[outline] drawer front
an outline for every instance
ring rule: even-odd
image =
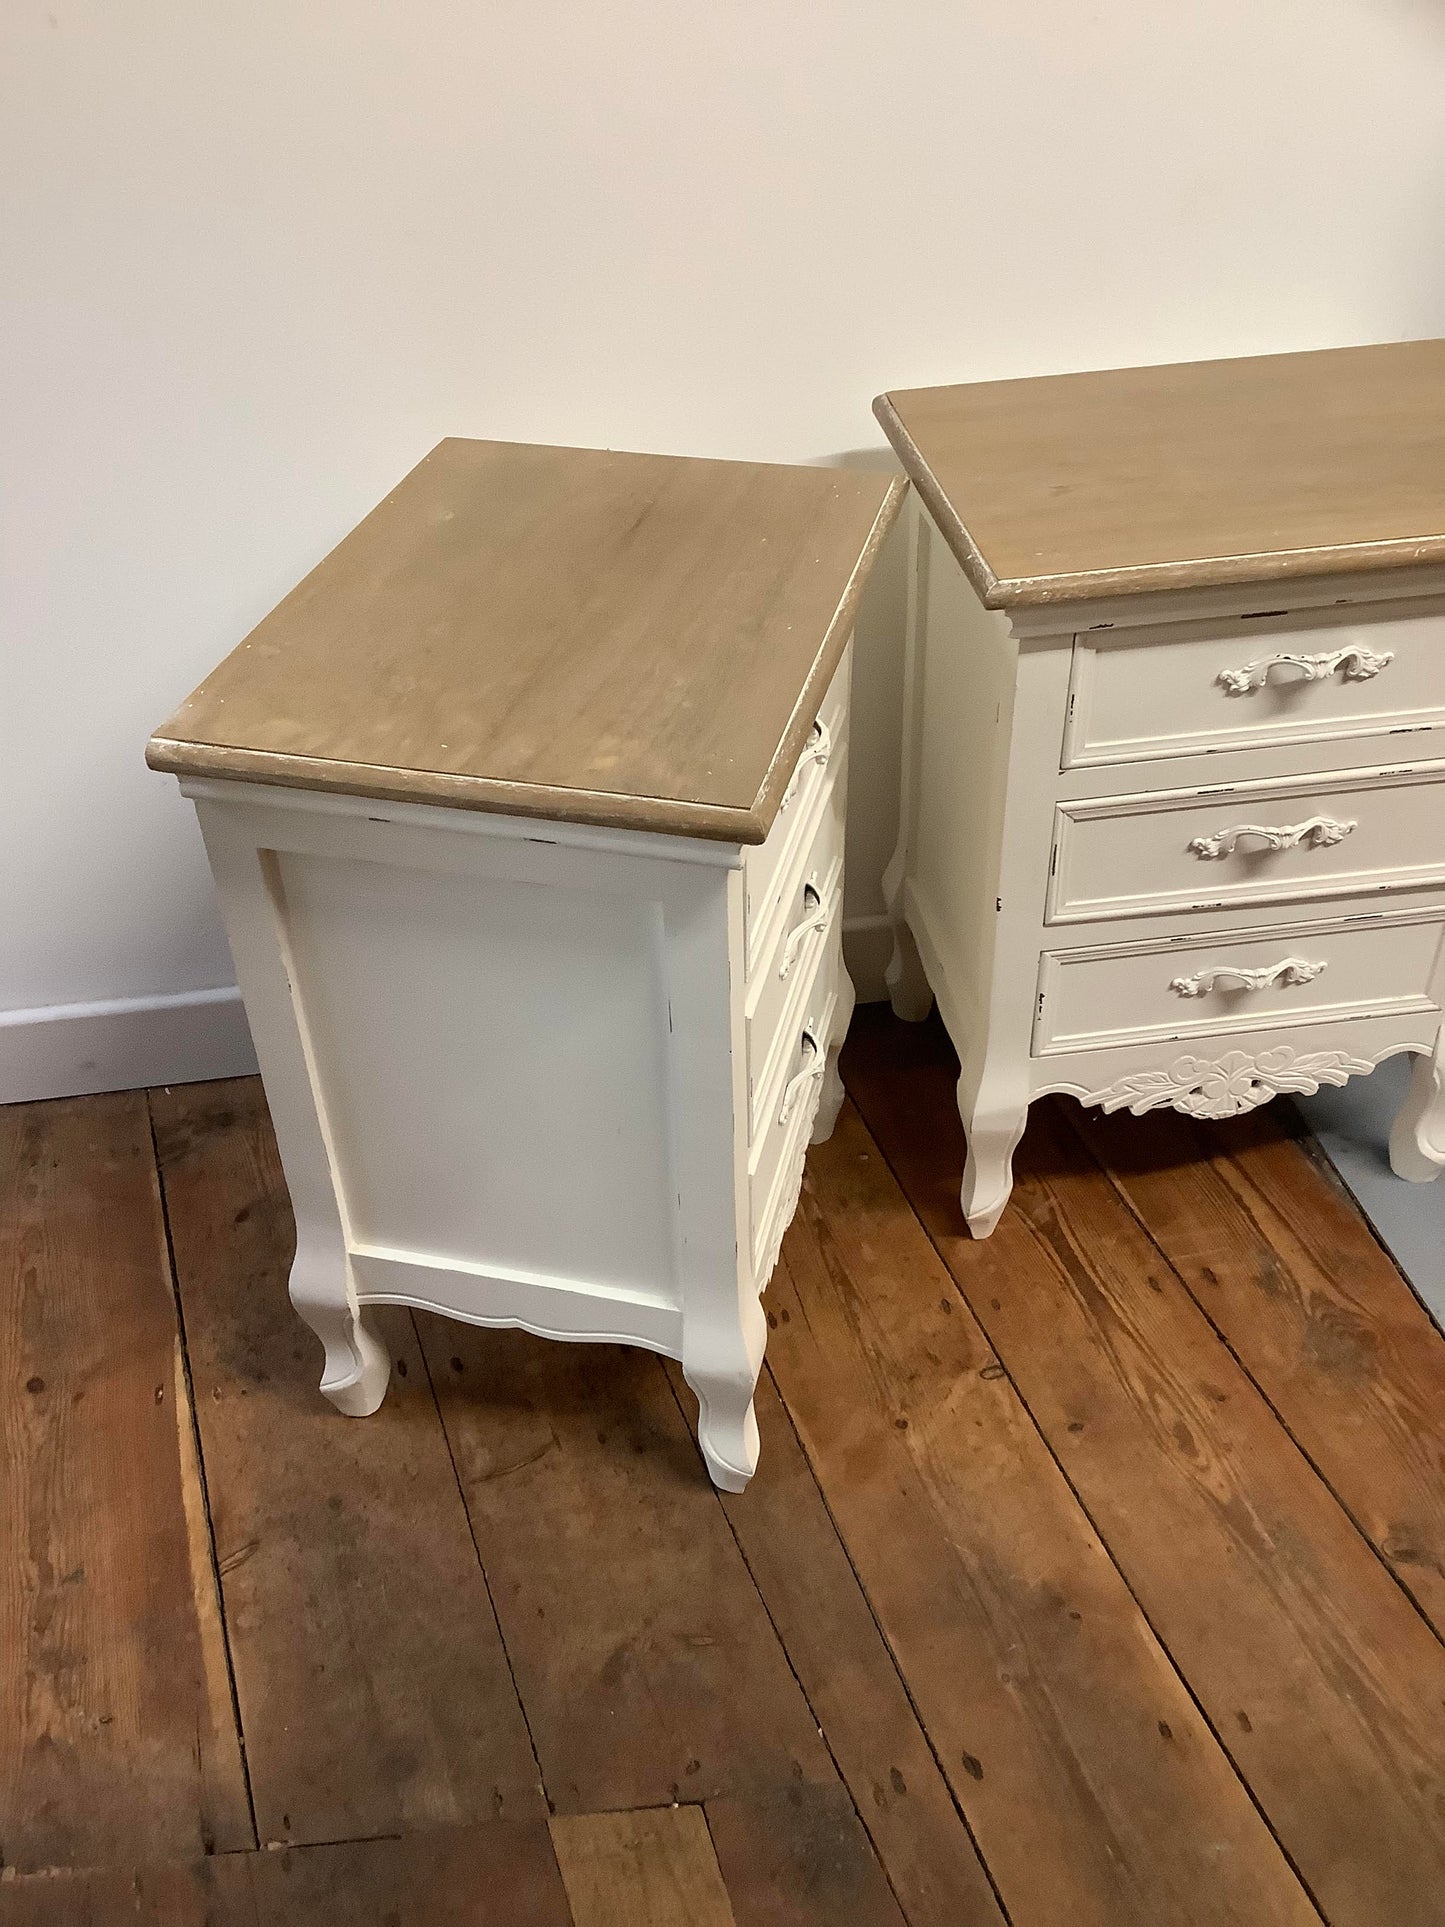
[[[1445,614],[1437,604],[1401,603],[1394,612],[1288,614],[1141,630],[1079,633],[1075,638],[1062,763],[1066,767],[1445,725]]]
[[[765,1105],[753,1135],[749,1159],[751,1257],[758,1291],[765,1289],[775,1261],[777,1246],[796,1209],[805,1158],[821,1095],[827,1045],[836,1006],[841,958],[840,933],[836,926],[826,951],[820,959],[805,1002],[794,1023],[782,1072],[767,1088]]]
[[[816,823],[820,794],[832,782],[836,787],[839,768],[846,758],[849,684],[852,649],[850,644],[828,689],[767,840],[748,849],[743,862],[749,968],[759,945],[766,943],[772,933],[781,895],[789,892]]]
[[[771,875],[766,893],[746,915],[746,977],[751,984],[767,958],[797,920],[798,895],[817,864],[820,845],[837,837],[839,849],[846,812],[847,744],[834,749],[825,772],[811,785],[806,805],[797,818],[784,858]]]
[[[1438,1008],[1439,962],[1445,907],[1405,914],[1394,918],[1346,920],[1188,940],[1102,946],[1043,953],[1033,1046],[1035,1055],[1165,1037],[1179,1037]]]
[[[1181,791],[1060,803],[1057,809],[1047,919],[1051,923],[1126,917],[1175,910],[1209,910],[1244,904],[1395,890],[1445,883],[1445,764],[1363,775],[1357,771],[1273,783],[1243,784],[1212,792]]]
[[[760,1097],[776,1074],[779,1055],[789,1047],[788,1028],[795,1007],[841,920],[844,849],[844,791],[836,787],[831,789],[809,845],[803,850],[766,947],[760,950],[748,977],[745,1002],[745,1029],[751,1117],[755,1125]]]

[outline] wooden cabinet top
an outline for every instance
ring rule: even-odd
[[[1397,568],[1445,560],[1445,340],[898,391],[879,398],[874,409],[932,515],[986,605],[1003,608],[1156,590],[1244,584],[1292,577]]]
[[[859,593],[906,486],[884,474],[448,439],[438,447],[239,645],[150,740],[146,759],[159,770],[749,842],[763,839],[849,633]]]

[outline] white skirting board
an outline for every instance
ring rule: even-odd
[[[854,985],[858,1002],[862,1003],[885,1001],[888,995],[884,974],[892,953],[893,941],[892,925],[886,914],[845,917],[842,934],[845,965]]]
[[[0,1104],[167,1084],[201,1081],[254,1073],[257,1066],[238,988],[230,986],[175,995],[101,1001],[0,1012]]]

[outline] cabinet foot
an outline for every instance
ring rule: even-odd
[[[320,1387],[323,1394],[339,1411],[348,1416],[365,1417],[375,1412],[383,1402],[390,1375],[389,1355],[365,1324],[359,1313],[349,1316],[344,1332],[338,1332],[335,1343],[327,1343],[326,1363]]]
[[[974,1238],[986,1238],[993,1232],[1008,1201],[1013,1185],[1012,1158],[1027,1122],[1027,1099],[1021,1098],[1004,1101],[988,1097],[961,1077],[958,1088],[959,1108],[966,1135],[967,1153],[961,1189],[962,1211]]]
[[[1389,1147],[1390,1167],[1399,1178],[1414,1182],[1427,1182],[1436,1178],[1445,1166],[1445,1028],[1441,1031],[1431,1054],[1416,1056],[1409,1085],[1391,1131]]]
[[[753,1406],[753,1396],[766,1345],[766,1324],[759,1299],[749,1290],[739,1302],[736,1323],[729,1317],[689,1331],[684,1324],[683,1376],[699,1402],[698,1439],[712,1483],[725,1491],[740,1492],[746,1487],[759,1461],[759,1433]]]
[[[390,1376],[390,1355],[365,1324],[361,1312],[353,1306],[348,1293],[348,1273],[345,1254],[310,1247],[300,1242],[290,1276],[289,1291],[294,1308],[324,1346],[325,1358],[320,1391],[343,1415],[361,1417],[372,1415],[382,1403]]]
[[[744,1383],[730,1377],[705,1377],[685,1372],[685,1377],[699,1399],[698,1438],[709,1475],[716,1487],[729,1492],[743,1492],[756,1469],[761,1444],[753,1404],[754,1381]]]

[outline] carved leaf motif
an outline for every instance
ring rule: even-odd
[[[1169,988],[1177,994],[1191,998],[1203,996],[1219,988],[1258,991],[1280,985],[1291,987],[1310,983],[1318,978],[1328,966],[1325,961],[1313,962],[1302,958],[1290,957],[1271,967],[1258,969],[1228,965],[1210,967],[1194,975],[1172,979]]]
[[[1111,1086],[1086,1096],[1083,1102],[1100,1104],[1107,1113],[1126,1107],[1136,1115],[1165,1105],[1200,1118],[1225,1118],[1250,1110],[1283,1092],[1311,1094],[1323,1083],[1342,1085],[1350,1075],[1368,1073],[1373,1064],[1336,1050],[1298,1055],[1291,1046],[1279,1046],[1253,1054],[1236,1049],[1215,1060],[1182,1054],[1167,1069],[1127,1074]]]
[[[1341,821],[1321,815],[1296,825],[1276,826],[1253,824],[1237,824],[1212,835],[1195,837],[1186,846],[1188,852],[1204,859],[1212,860],[1233,855],[1240,841],[1247,838],[1258,840],[1269,850],[1284,851],[1299,847],[1320,848],[1338,845],[1358,827],[1356,820]]]
[[[1303,680],[1312,682],[1326,679],[1343,667],[1345,680],[1366,680],[1376,675],[1394,659],[1393,652],[1375,652],[1361,645],[1351,645],[1332,652],[1310,655],[1282,652],[1256,660],[1240,668],[1220,670],[1217,680],[1232,695],[1248,694],[1267,686],[1271,669],[1282,666],[1298,670]]]

